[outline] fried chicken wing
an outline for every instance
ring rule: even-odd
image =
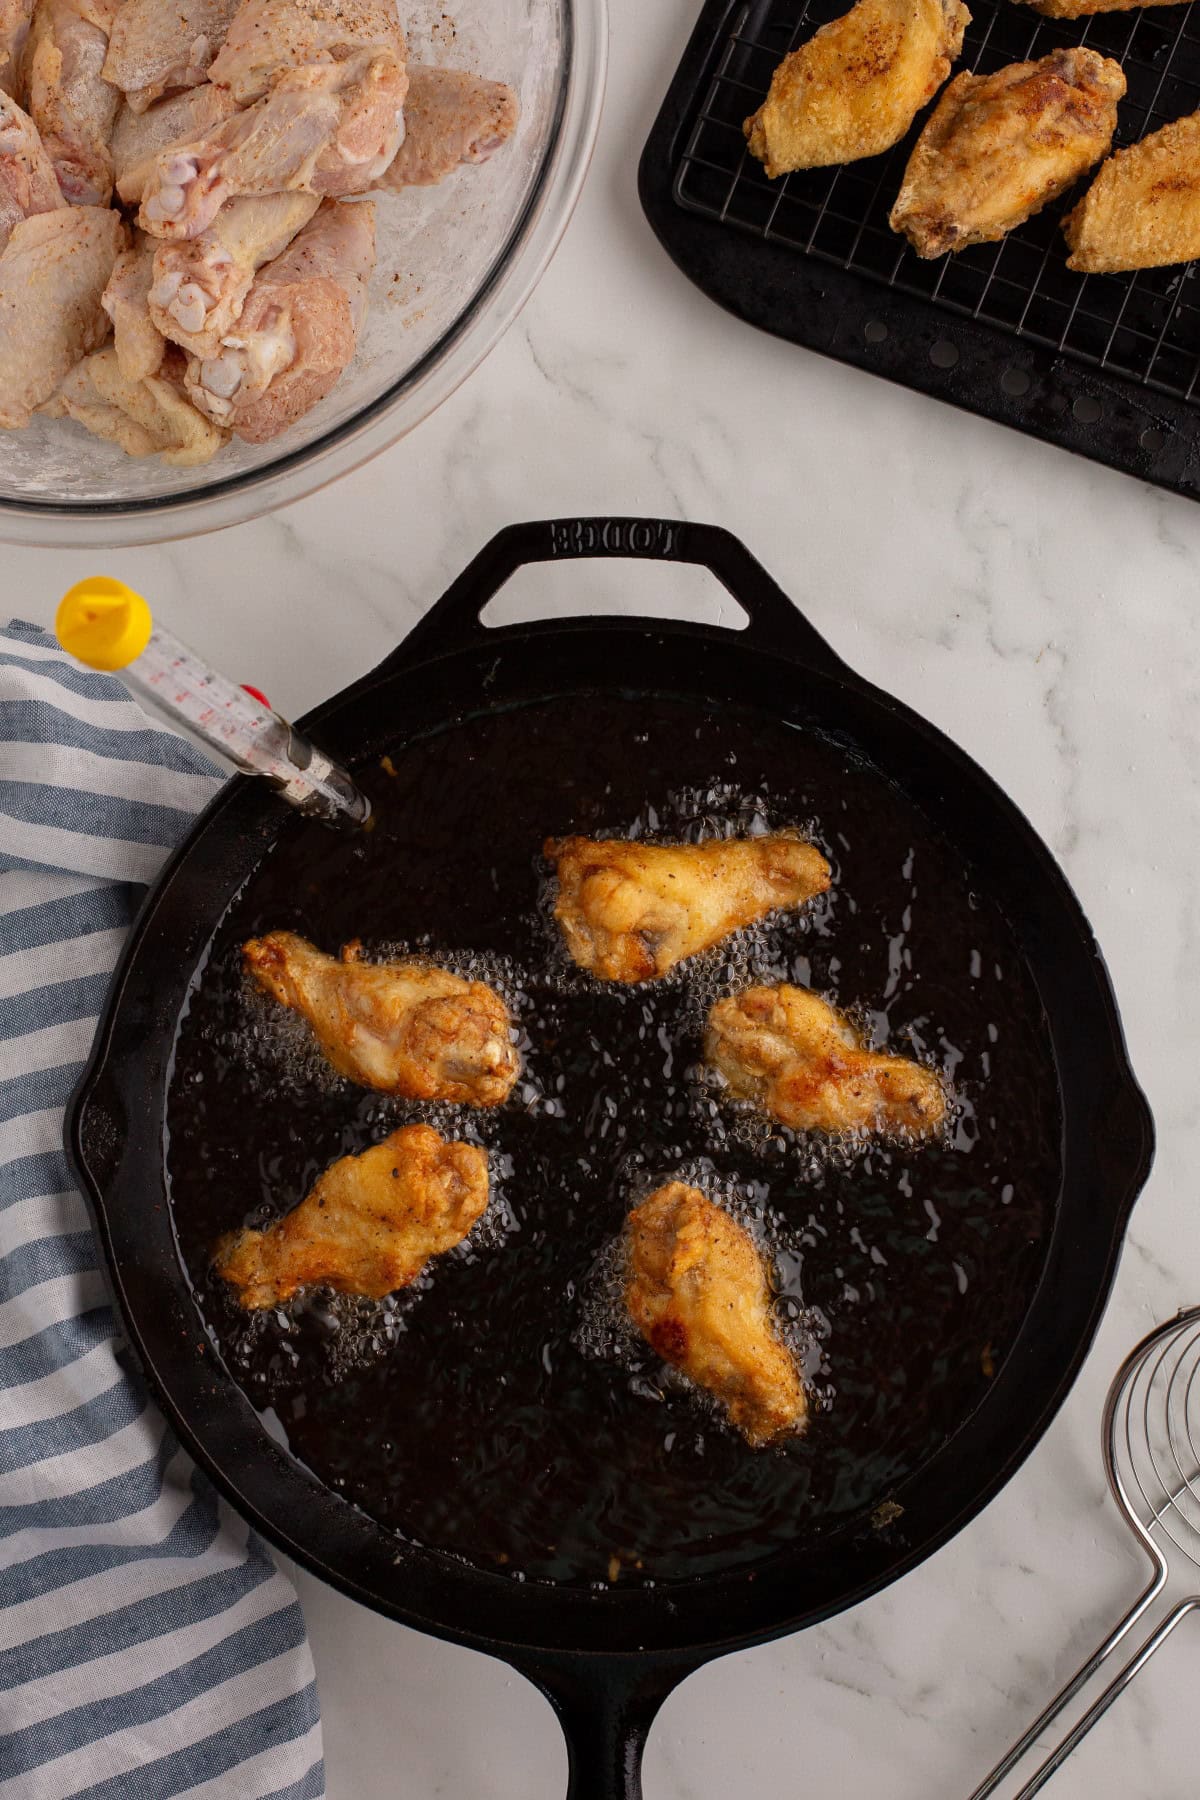
[[[61,191],[55,171],[33,122],[11,98],[0,93],[0,252],[4,248],[16,224],[32,215],[64,207],[67,203]]]
[[[118,215],[109,209],[64,207],[36,214],[17,223],[0,258],[0,428],[25,428],[34,410],[51,397],[64,375],[80,358],[101,344],[109,324],[100,301],[125,234]]]
[[[266,97],[215,125],[203,138],[161,153],[144,184],[138,223],[157,236],[174,239],[195,237],[209,227],[227,198],[299,191],[325,197],[343,197],[369,189],[394,158],[403,134],[403,104],[408,80],[403,65],[391,55],[362,52],[345,60],[285,71]]]
[[[157,157],[165,151],[182,148],[203,137],[237,111],[237,106],[229,92],[206,82],[162,101],[141,113],[124,104],[120,109],[113,133],[112,146],[117,194],[126,205],[141,203],[147,181],[154,173]]]
[[[1143,5],[1156,6],[1182,4],[1184,0],[1022,0],[1045,17],[1070,20],[1095,14],[1140,9]]]
[[[655,1191],[630,1214],[626,1228],[627,1262],[625,1301],[632,1322],[658,1356],[709,1393],[727,1413],[731,1423],[753,1447],[774,1443],[803,1431],[807,1415],[806,1397],[795,1361],[777,1335],[764,1259],[748,1232],[700,1191],[676,1180]]]
[[[143,112],[162,96],[206,82],[210,64],[220,48],[237,8],[237,0],[169,0],[123,0],[113,24],[103,70],[105,79],[124,92],[128,106],[136,113]]]
[[[277,82],[281,71],[348,61],[363,53],[390,56],[403,65],[408,56],[395,0],[242,0],[209,74],[213,82],[228,88],[243,107],[263,97]]]
[[[22,65],[33,7],[33,0],[0,0],[0,92],[18,100],[24,97]]]
[[[503,145],[514,133],[519,115],[517,96],[509,86],[461,71],[408,63],[409,86],[404,108],[404,138],[399,151],[376,184],[379,190],[398,191],[406,187],[437,184],[462,163],[481,163]]]
[[[756,987],[718,1001],[710,1010],[705,1037],[705,1060],[723,1076],[732,1092],[793,1130],[825,1132],[876,1131],[918,1136],[936,1131],[946,1115],[945,1089],[933,1071],[908,1058],[864,1049],[860,1036],[841,1013],[807,989],[785,985]]]
[[[277,931],[245,944],[242,957],[247,971],[275,1000],[305,1016],[332,1068],[359,1084],[408,1098],[447,1101],[483,1107],[498,1106],[509,1094],[519,1073],[519,1059],[510,1038],[508,1012],[500,996],[488,986],[418,962],[368,963],[357,945],[345,946],[340,960],[326,955],[295,933]]]
[[[258,269],[281,253],[299,230],[310,220],[320,204],[314,195],[281,194],[232,201],[223,206],[210,228],[195,239],[157,245],[154,261],[154,279],[148,298],[151,319],[161,334],[198,357],[219,356],[223,341],[238,320]]]
[[[1200,116],[1199,112],[1168,124],[1128,148],[1116,151],[1102,166],[1085,194],[1062,224],[1070,251],[1066,266],[1082,273],[1107,273],[1168,265],[1200,257]]]
[[[156,372],[133,378],[121,369],[117,351],[110,345],[81,360],[68,373],[54,394],[39,410],[51,417],[67,417],[80,424],[93,435],[113,443],[132,458],[158,455],[171,467],[195,467],[209,461],[224,441],[223,433],[192,406],[184,390],[181,369],[177,375],[171,358]]]
[[[119,91],[101,76],[118,0],[36,0],[25,59],[29,110],[54,166],[64,195],[73,205],[108,206],[113,185],[111,139],[120,99]]]
[[[218,1273],[235,1287],[240,1304],[248,1310],[277,1306],[302,1288],[320,1283],[341,1291],[377,1299],[410,1285],[432,1259],[459,1244],[488,1207],[487,1153],[474,1145],[446,1140],[428,1125],[409,1125],[359,1155],[344,1156],[328,1168],[302,1203],[267,1231],[244,1230],[220,1241],[214,1257]]]
[[[555,911],[571,956],[579,966],[605,980],[631,983],[660,978],[679,962],[714,945],[734,931],[777,910],[797,908],[830,886],[829,864],[814,846],[784,832],[745,840],[713,840],[695,845],[668,846],[629,840],[573,837],[544,844],[544,855],[555,864],[558,884]]]
[[[809,41],[787,56],[774,73],[766,103],[744,123],[750,150],[772,178],[791,171],[853,161],[885,152],[904,136],[918,111],[935,95],[960,52],[970,14],[960,0],[859,0],[847,14],[820,28]]]
[[[276,437],[331,391],[353,355],[366,304],[367,284],[375,259],[375,217],[372,203],[346,204],[326,201],[283,253],[259,272],[229,342],[213,358],[191,358],[186,385],[194,404],[209,417],[247,442],[260,443]]]
[[[1117,121],[1117,104],[1127,89],[1124,75],[1118,63],[1086,48],[1060,49],[1035,62],[1016,63],[986,77],[963,72],[949,84],[917,141],[890,217],[892,229],[905,235],[924,259],[975,244],[996,241],[1062,193],[1107,152]]]

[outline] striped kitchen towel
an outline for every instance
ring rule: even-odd
[[[185,741],[150,724],[115,679],[81,670],[39,628],[16,622],[0,630],[0,1800],[161,1800],[180,1795],[217,1800],[318,1800],[325,1790],[313,1667],[296,1596],[260,1539],[226,1507],[176,1443],[133,1370],[108,1298],[87,1215],[62,1149],[64,1105],[87,1056],[110,973],[145,886],[220,782],[209,763]]]

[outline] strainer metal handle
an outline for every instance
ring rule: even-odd
[[[1192,1418],[1200,1419],[1200,1308],[1193,1308],[1153,1330],[1125,1359],[1110,1388],[1104,1411],[1102,1446],[1111,1493],[1152,1563],[1152,1577],[1133,1606],[970,1796],[970,1800],[992,1800],[1003,1791],[1007,1800],[1032,1800],[1187,1616],[1200,1607],[1200,1593],[1169,1599],[1170,1560],[1155,1531],[1193,1563],[1200,1562],[1200,1442]],[[1158,1620],[1066,1733],[1051,1747],[1044,1741],[1049,1730],[1106,1669],[1118,1649],[1146,1617]]]

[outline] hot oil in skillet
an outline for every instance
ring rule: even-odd
[[[1056,1078],[1037,992],[1001,916],[973,892],[963,864],[901,794],[838,747],[745,712],[703,716],[689,703],[592,697],[483,717],[395,752],[395,772],[358,771],[376,807],[374,831],[350,839],[296,820],[222,921],[179,1033],[168,1114],[170,1188],[181,1247],[214,1341],[268,1423],[323,1480],[402,1536],[526,1578],[576,1583],[621,1581],[672,1580],[763,1558],[799,1534],[811,1538],[877,1506],[979,1403],[1033,1294],[1058,1187],[1060,1128]],[[211,1245],[223,1231],[287,1211],[333,1158],[364,1147],[422,1111],[323,1076],[314,1061],[284,1049],[299,1036],[242,986],[239,946],[268,928],[296,929],[330,951],[352,937],[482,955],[518,995],[528,1078],[510,1104],[491,1115],[445,1110],[435,1122],[492,1149],[494,1197],[485,1229],[432,1269],[417,1291],[377,1305],[313,1295],[284,1312],[246,1318],[210,1270]],[[596,1310],[596,1257],[619,1231],[634,1187],[699,1161],[738,1182],[782,1255],[783,1305],[805,1328],[808,1369],[823,1403],[806,1439],[780,1451],[751,1451],[693,1396],[666,1385],[649,1353],[611,1363],[581,1353],[606,1333]],[[835,874],[833,892],[806,916],[785,917],[663,985],[602,990],[568,969],[538,892],[545,835],[626,830],[635,819],[668,838],[761,828],[764,806],[771,825],[812,821]],[[966,1105],[951,1142],[920,1148],[879,1148],[841,1168],[728,1124],[689,1079],[706,1001],[736,980],[789,978],[886,1013],[896,1048],[906,1033],[953,1077]]]

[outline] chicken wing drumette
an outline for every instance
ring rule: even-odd
[[[765,1262],[749,1233],[701,1192],[678,1181],[656,1190],[631,1213],[627,1222],[626,1306],[633,1323],[658,1356],[708,1392],[722,1406],[735,1427],[753,1447],[770,1444],[803,1431],[807,1419],[806,1397],[795,1361],[777,1335]]]
[[[603,979],[630,983],[659,978],[681,961],[711,947],[732,932],[777,910],[798,907],[829,887],[830,866],[814,845],[784,833],[744,840],[714,840],[695,845],[668,846],[628,840],[593,840],[581,837],[546,841],[543,853],[556,865],[557,893],[555,912],[571,955],[579,966]]]
[[[361,1154],[342,1157],[326,1170],[300,1205],[267,1231],[243,1230],[220,1241],[215,1254],[217,1272],[237,1289],[241,1306],[257,1310],[283,1303],[301,1288],[321,1283],[343,1292],[379,1298],[412,1284],[430,1260],[459,1244],[486,1210],[488,1199],[487,1153],[474,1145],[446,1140],[428,1125],[409,1125]]]
[[[345,946],[340,960],[324,954],[303,938],[288,932],[274,932],[244,945],[244,966],[262,988],[284,1005],[304,1015],[333,1069],[362,1085],[407,1098],[446,1101],[484,1107],[499,1105],[510,1093],[519,1072],[519,1057],[510,1039],[510,1021],[504,1002],[490,986],[417,962],[372,963],[362,960],[358,945]]]
[[[924,259],[998,239],[1061,194],[1107,152],[1117,121],[1117,104],[1127,90],[1125,77],[1118,63],[1086,48],[1065,48],[1032,62],[1012,64],[990,75],[961,74],[946,88],[913,151],[890,220],[892,229],[905,235]]]
[[[918,111],[935,95],[960,52],[970,14],[960,0],[859,0],[849,13],[821,27],[809,41],[787,56],[774,73],[766,102],[743,125],[751,152],[773,178],[790,171],[853,161],[883,153],[904,136]]]
[[[933,1071],[908,1058],[867,1050],[848,1019],[809,990],[786,984],[756,987],[718,1001],[710,1010],[705,1039],[705,1060],[724,1077],[732,1093],[794,1130],[823,1132],[874,1131],[920,1136],[935,1132],[946,1115],[945,1089]]]
[[[1172,122],[1125,149],[1118,150],[1102,166],[1083,197],[1062,223],[1069,249],[1068,268],[1085,273],[1107,273],[1167,265],[1200,258],[1200,116],[1200,111]]]

